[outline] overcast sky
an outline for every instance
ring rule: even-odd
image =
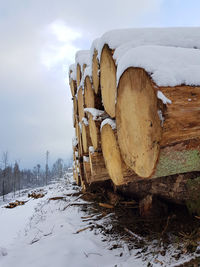
[[[169,26],[200,26],[200,18],[199,13],[200,1],[196,0],[105,0],[98,1],[92,0],[75,0],[71,1],[65,0],[0,0],[0,162],[3,151],[9,151],[9,163],[20,160],[20,166],[31,168],[38,163],[44,164],[46,150],[50,150],[50,161],[52,162],[59,157],[66,159],[72,154],[71,142],[74,132],[72,124],[72,105],[67,74],[69,64],[74,63],[75,52],[80,49],[89,49],[92,41],[106,31],[116,28],[132,27]]]

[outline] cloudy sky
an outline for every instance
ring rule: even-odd
[[[93,39],[98,37],[106,31],[116,28],[162,26],[200,26],[200,19],[199,15],[200,1],[196,0],[105,0],[98,1],[91,0],[0,0],[0,162],[3,151],[8,151],[10,164],[18,159],[22,167],[32,167],[38,163],[44,164],[46,150],[50,150],[50,161],[52,162],[58,157],[65,159],[69,158],[71,154],[71,140],[74,134],[72,123],[72,106],[67,77],[69,63],[73,63],[75,52],[80,49],[89,49]]]

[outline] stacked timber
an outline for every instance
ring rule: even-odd
[[[73,103],[73,124],[75,129],[76,141],[73,146],[74,156],[74,178],[78,184],[85,186],[110,179],[117,188],[134,193],[143,197],[149,193],[173,200],[185,201],[187,193],[182,193],[189,179],[194,179],[200,170],[200,36],[200,28],[175,28],[155,29],[140,29],[118,30],[105,33],[102,37],[94,41],[89,51],[81,51],[77,52],[74,64],[69,67],[69,80]],[[159,185],[166,184],[173,193],[167,194]]]

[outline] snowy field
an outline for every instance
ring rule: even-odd
[[[71,177],[67,177],[69,178],[43,188],[45,195],[43,198],[37,199],[28,198],[27,192],[24,192],[22,196],[17,200],[29,200],[25,205],[10,209],[4,208],[5,204],[0,207],[0,267],[67,267],[98,267],[107,266],[111,267],[146,266],[174,266],[182,262],[189,259],[187,256],[179,260],[176,264],[170,258],[170,251],[163,257],[161,256],[155,259],[155,255],[151,255],[148,259],[137,257],[139,250],[135,249],[129,250],[125,242],[121,244],[120,248],[110,250],[113,240],[102,242],[105,237],[99,232],[92,231],[90,227],[93,224],[82,218],[87,218],[87,214],[77,205],[73,206],[69,203],[82,203],[87,202],[76,196],[68,196],[79,191],[78,187],[72,185],[70,181]],[[52,197],[61,197],[65,198],[58,200],[48,200]],[[11,198],[11,193],[7,198]],[[100,220],[107,220],[105,218]]]

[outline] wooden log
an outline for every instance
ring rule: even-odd
[[[100,90],[96,95],[95,93],[93,87],[92,89],[92,84],[90,79],[89,76],[86,76],[84,83],[84,87],[85,95],[84,93],[85,103],[85,107],[87,108],[91,108],[102,109],[102,105],[101,94]]]
[[[82,126],[80,129],[81,124],[79,122],[77,117],[76,124],[76,126],[75,131],[78,143],[78,150],[79,156],[83,156],[83,152],[82,139],[82,133],[81,135]]]
[[[108,172],[106,168],[103,156],[103,154],[99,152],[91,152],[90,150],[89,155],[91,171],[91,176],[90,183],[95,182],[103,181],[111,179],[110,178]]]
[[[89,130],[92,146],[93,146],[95,151],[101,151],[101,142],[100,129],[101,121],[97,120],[94,120],[92,115],[90,113],[89,118]]]
[[[115,111],[116,91],[116,68],[115,63],[113,59],[112,54],[113,51],[109,49],[108,45],[104,45],[101,55],[100,66],[100,79],[101,89],[102,99],[105,110],[109,115],[112,118],[116,117],[115,116]]]
[[[81,133],[80,133],[78,147],[78,152],[80,156],[83,156],[83,150],[82,137]]]
[[[104,119],[108,117],[108,115],[102,110],[95,110],[94,114],[98,114],[99,115],[94,115],[92,111],[86,109],[86,113],[88,118],[89,126],[90,137],[91,139],[92,145],[95,151],[101,151],[101,138],[100,129],[101,123]]]
[[[70,82],[70,86],[72,97],[74,97],[76,93],[77,89],[76,81],[72,80]]]
[[[124,185],[117,187],[117,190],[128,196],[137,198],[142,199],[149,195],[149,194],[178,204],[185,204],[192,199],[191,194],[195,195],[196,192],[198,196],[196,199],[194,197],[194,203],[198,204],[199,199],[200,179],[199,180],[200,172],[191,172],[193,173],[178,174],[170,176],[156,178],[146,179],[137,179],[131,182],[126,185]],[[191,185],[195,185],[195,190]]]
[[[128,68],[123,74],[120,79],[118,87],[117,103],[116,108],[116,117],[118,140],[122,156],[126,164],[138,175],[145,178],[167,176],[175,174],[196,171],[200,171],[200,118],[199,114],[200,96],[200,87],[181,86],[160,88],[156,86],[145,71],[139,68]],[[166,97],[171,100],[171,104],[164,104],[157,98],[158,90],[164,93]]]
[[[81,158],[76,162],[78,163],[79,173],[81,181],[86,179],[85,178],[83,163],[83,157],[79,157]]]
[[[83,152],[85,153],[89,153],[89,147],[93,145],[92,144],[89,131],[89,127],[88,122],[86,118],[84,118],[84,120],[82,122],[82,138]]]
[[[84,103],[83,90],[81,86],[78,91],[77,99],[78,103],[78,110],[79,118],[79,122],[82,122],[82,118],[84,117]]]
[[[77,99],[75,96],[73,99],[73,124],[75,128],[76,126],[76,121],[78,114],[78,110]]]
[[[97,50],[95,50],[93,55],[92,64],[92,77],[94,89],[95,93],[98,94],[100,90],[99,74],[99,61],[97,55],[98,55]]]
[[[134,180],[134,178],[138,178],[138,177],[131,169],[127,167],[122,159],[120,151],[117,140],[117,133],[116,129],[112,129],[111,125],[109,124],[103,124],[101,130],[101,139],[102,151],[104,158],[106,167],[108,171],[109,175],[111,179],[115,185],[122,185]]]
[[[87,183],[90,184],[91,182],[91,170],[90,165],[89,158],[88,156],[88,160],[83,159],[83,165],[85,178]]]
[[[73,177],[77,185],[80,186],[81,184],[79,172],[79,170],[75,162],[74,161],[75,165],[73,169]]]
[[[79,136],[80,129],[79,126],[78,117],[76,117],[75,126],[75,134],[78,141],[80,140],[78,140]]]
[[[79,87],[82,76],[81,71],[81,67],[78,63],[77,66],[77,89]]]

